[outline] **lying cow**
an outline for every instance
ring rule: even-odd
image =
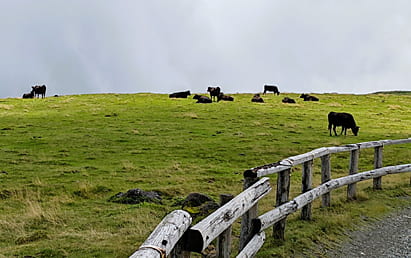
[[[328,129],[331,137],[332,135],[331,128],[333,129],[335,136],[337,136],[336,129],[337,126],[342,126],[341,135],[344,131],[344,135],[346,135],[347,128],[350,128],[355,136],[357,136],[359,129],[352,115],[348,113],[344,113],[330,112],[328,115]]]
[[[267,91],[271,91],[274,93],[272,94],[276,94],[279,95],[280,93],[277,86],[271,85],[264,85],[264,90],[263,94],[265,95]]]
[[[318,101],[320,100],[316,97],[308,94],[301,94],[300,97],[301,98],[305,99],[303,100],[306,101]]]
[[[264,103],[264,101],[262,97],[261,98],[260,94],[255,94],[251,100],[253,102]]]
[[[212,101],[209,97],[205,96],[199,95],[196,94],[193,98],[193,99],[197,99],[197,102],[195,103],[212,103]]]
[[[230,96],[226,95],[225,96],[223,92],[220,92],[220,93],[217,98],[217,102],[221,101],[219,100],[228,101],[234,101],[234,98]]]
[[[285,103],[296,103],[296,101],[295,100],[291,98],[286,97],[284,98],[283,98],[282,102]]]
[[[34,94],[34,90],[33,90],[29,93],[24,93],[22,97],[24,99],[30,99],[34,98],[35,92]]]
[[[183,92],[178,92],[170,94],[169,93],[169,98],[186,98],[190,95],[191,95],[190,91],[185,91]]]

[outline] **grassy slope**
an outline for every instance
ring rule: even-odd
[[[238,194],[241,190],[242,171],[248,168],[273,162],[320,147],[384,139],[397,139],[411,137],[410,113],[411,109],[411,96],[391,95],[340,95],[330,94],[318,95],[322,101],[317,103],[300,101],[295,105],[281,104],[281,96],[267,95],[264,104],[250,103],[251,94],[232,95],[237,99],[232,103],[224,102],[205,105],[197,104],[191,99],[168,99],[166,95],[154,94],[105,94],[52,97],[41,100],[0,99],[0,148],[0,254],[7,256],[19,255],[89,257],[123,257],[129,255],[144,240],[165,214],[174,209],[173,203],[194,191],[208,194],[217,200],[220,193]],[[309,223],[297,221],[292,217],[287,230],[288,241],[283,245],[269,241],[260,255],[290,256],[290,252],[304,252],[313,241],[333,240],[333,235],[360,215],[375,216],[389,210],[390,206],[401,205],[410,200],[396,196],[410,196],[409,174],[384,179],[383,186],[389,190],[385,193],[372,193],[365,183],[357,205],[344,203],[344,190],[333,193],[333,208],[322,213],[314,212],[314,221]],[[328,137],[326,116],[329,111],[343,111],[353,113],[361,129],[358,136]],[[166,198],[163,204],[122,205],[107,202],[108,197],[131,188],[162,191]],[[384,155],[384,165],[410,163],[411,145],[387,146]],[[348,154],[338,154],[332,157],[333,175],[340,176],[347,174]],[[372,150],[362,152],[360,159],[360,171],[372,168]],[[292,195],[297,195],[300,190],[300,174],[297,168],[292,177]],[[261,211],[272,209],[274,193],[271,198],[264,200],[260,206]],[[319,164],[315,164],[314,181],[317,185],[320,178],[318,171]],[[376,196],[388,200],[377,202]],[[298,99],[297,94],[286,95]]]

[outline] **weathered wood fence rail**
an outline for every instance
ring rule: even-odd
[[[382,167],[383,153],[383,147],[387,145],[411,143],[411,138],[396,140],[385,140],[352,144],[339,147],[325,147],[313,150],[307,153],[287,158],[278,162],[249,169],[244,172],[244,191],[231,200],[222,201],[222,206],[212,214],[196,224],[190,227],[192,220],[187,212],[180,210],[175,211],[167,215],[142,245],[131,257],[189,257],[191,252],[201,252],[213,241],[217,238],[217,257],[230,257],[231,249],[231,225],[241,217],[241,230],[238,257],[253,257],[263,245],[266,237],[264,230],[273,227],[273,238],[284,239],[285,226],[287,216],[301,209],[301,219],[307,220],[311,219],[311,204],[315,199],[322,197],[321,206],[326,207],[330,206],[330,192],[347,184],[347,199],[351,200],[356,198],[356,183],[364,180],[373,179],[373,189],[382,189],[382,183],[381,178],[386,175],[407,172],[411,172],[411,164],[406,164],[386,167]],[[331,180],[331,168],[330,157],[332,153],[350,152],[349,175]],[[276,192],[276,208],[258,216],[258,201],[270,192],[271,188],[268,177],[263,177],[274,173],[278,173]],[[302,164],[302,194],[290,201],[289,196],[291,167]],[[359,150],[366,148],[374,148],[374,170],[358,173]],[[312,166],[315,158],[321,158],[321,183],[318,187],[312,188]]]

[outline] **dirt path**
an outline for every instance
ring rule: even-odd
[[[327,256],[331,258],[338,257],[398,257],[411,258],[411,204],[409,207],[394,213],[378,221],[372,223],[356,231],[348,233],[350,240],[342,244],[340,248],[328,252]]]

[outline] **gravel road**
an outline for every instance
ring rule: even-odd
[[[390,257],[411,258],[411,205],[409,207],[389,215],[380,220],[367,225],[356,231],[348,232],[349,240],[341,245],[341,247],[328,252],[327,256],[331,258],[340,257]]]

